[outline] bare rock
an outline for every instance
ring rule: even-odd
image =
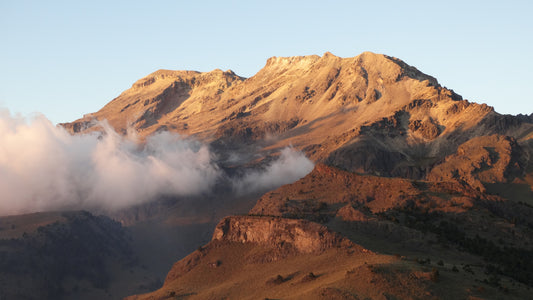
[[[496,135],[484,136],[474,138],[463,144],[457,150],[457,152],[449,156],[441,163],[434,167],[427,177],[428,180],[437,181],[456,181],[465,182],[478,189],[484,191],[483,183],[498,183],[511,181],[514,177],[522,175],[527,162],[524,156],[524,152],[518,144],[515,139],[506,136]]]
[[[228,241],[246,243],[256,243],[271,247],[279,247],[283,245],[289,245],[295,249],[298,253],[319,253],[330,248],[345,246],[356,246],[352,242],[330,231],[324,226],[304,220],[289,219],[274,217],[240,216],[235,216],[231,217],[227,217],[220,222],[215,229],[213,236],[213,240]]]

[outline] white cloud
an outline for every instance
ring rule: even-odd
[[[90,208],[99,209],[116,209],[149,201],[162,194],[183,195],[197,194],[211,189],[220,173],[207,147],[195,142],[187,141],[174,134],[160,133],[148,138],[145,144],[141,146],[130,139],[120,136],[104,123],[105,135],[99,133],[72,136],[65,129],[55,126],[42,115],[29,120],[23,118],[11,116],[8,111],[0,111],[0,215],[49,210]]]
[[[201,143],[166,132],[156,133],[141,144],[137,142],[136,136],[130,132],[127,137],[120,136],[105,122],[99,124],[105,132],[71,136],[64,128],[55,126],[42,115],[28,120],[19,116],[13,116],[6,110],[0,110],[0,215],[15,214],[42,211],[74,209],[113,210],[151,201],[162,195],[184,196],[211,192],[217,180],[223,176],[223,172],[219,169],[209,148]],[[247,171],[242,177],[230,179],[236,192],[241,194],[264,192],[295,181],[312,171],[313,164],[304,154],[291,148],[282,149],[279,158],[260,170]]]
[[[266,191],[274,189],[283,185],[294,182],[311,172],[314,166],[313,162],[308,159],[302,152],[297,151],[290,147],[287,147],[281,151],[279,158],[268,165],[262,170],[256,170],[247,172],[242,178],[233,181],[234,189],[239,193],[248,193],[256,191]]]

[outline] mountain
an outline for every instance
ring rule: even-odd
[[[352,58],[339,58],[328,52],[322,56],[272,57],[254,77],[243,78],[230,71],[195,72],[159,70],[143,78],[100,110],[73,122],[61,125],[75,135],[102,130],[101,121],[106,120],[117,132],[126,135],[135,130],[141,141],[158,131],[171,131],[208,145],[216,155],[216,162],[226,175],[218,184],[215,192],[193,206],[182,199],[166,199],[115,213],[114,217],[142,234],[144,240],[164,224],[192,225],[196,234],[173,241],[205,244],[187,256],[182,252],[168,273],[163,286],[151,293],[134,295],[128,299],[211,299],[230,298],[381,299],[446,298],[457,299],[528,298],[533,276],[533,162],[533,115],[501,115],[489,106],[465,100],[452,90],[440,85],[436,79],[394,57],[366,52]],[[260,195],[240,195],[228,187],[233,175],[263,168],[288,145],[300,150],[316,164],[313,171],[299,180]],[[212,235],[211,241],[200,242],[198,236]],[[212,226],[210,230],[198,229],[199,224]],[[150,240],[151,245],[161,243],[164,238],[157,240]],[[194,216],[184,216],[184,211],[194,211]],[[215,227],[215,218],[223,218]]]
[[[397,176],[420,179],[427,175],[432,166],[454,152],[458,146],[474,137],[495,134],[513,136],[520,144],[533,138],[532,116],[516,117],[501,115],[488,106],[467,101],[453,91],[441,86],[436,79],[394,57],[366,52],[352,58],[340,58],[328,53],[322,56],[282,57],[269,58],[263,69],[251,78],[245,79],[229,71],[214,70],[208,73],[159,70],[143,78],[97,112],[63,126],[75,133],[97,130],[94,120],[107,120],[118,132],[127,133],[128,128],[133,128],[142,138],[161,130],[176,132],[209,143],[224,157],[223,153],[237,152],[245,157],[250,151],[269,154],[289,145],[301,150],[314,161],[323,162],[348,170],[386,176]]]

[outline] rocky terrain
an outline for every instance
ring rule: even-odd
[[[217,226],[211,242],[174,265],[161,289],[153,293],[130,299],[165,299],[178,296],[196,299],[223,297],[252,299],[257,297],[326,299],[397,298],[488,298],[521,299],[529,294],[531,273],[533,213],[532,203],[517,202],[495,195],[490,195],[461,182],[433,182],[360,175],[319,164],[310,174],[295,183],[284,186],[261,197],[248,216],[226,217]],[[238,276],[240,269],[255,277],[252,282]],[[309,281],[309,274],[321,274]],[[324,268],[331,263],[335,268]],[[305,256],[305,262],[296,260]]]
[[[436,79],[394,57],[366,52],[351,58],[341,58],[334,55],[270,58],[263,69],[250,78],[243,78],[230,71],[217,70],[206,72],[159,70],[141,79],[99,111],[62,126],[74,134],[100,131],[104,120],[122,135],[137,134],[140,144],[154,132],[169,131],[206,145],[216,154],[216,162],[223,174],[214,192],[192,197],[166,198],[108,214],[131,230],[134,252],[139,255],[152,279],[174,257],[164,283],[146,278],[143,288],[123,287],[113,295],[137,294],[127,299],[449,299],[526,299],[533,284],[533,162],[533,115],[500,115],[489,106],[466,100],[452,90],[440,85]],[[243,195],[230,188],[233,177],[251,170],[264,169],[287,145],[301,151],[316,164],[314,169],[301,179],[273,190]],[[135,269],[131,278],[119,272],[117,277],[128,280],[143,271]],[[98,296],[113,298],[110,292]]]
[[[129,128],[134,129],[142,138],[161,129],[176,132],[209,143],[222,157],[230,151],[239,152],[246,160],[246,153],[257,152],[268,154],[288,145],[301,149],[314,161],[323,162],[348,170],[385,176],[397,176],[418,179],[425,177],[434,164],[456,151],[458,146],[474,137],[495,134],[512,136],[520,143],[530,139],[533,132],[531,117],[502,116],[486,105],[469,102],[453,91],[439,85],[436,79],[393,57],[367,52],[352,58],[340,58],[328,52],[322,56],[276,57],[270,58],[263,69],[251,78],[244,79],[229,71],[215,70],[207,73],[159,70],[138,81],[130,88],[97,112],[63,126],[76,133],[95,130],[95,120],[107,120],[117,131],[126,133]]]

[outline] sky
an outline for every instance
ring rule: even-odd
[[[73,121],[87,113],[95,112],[132,85],[137,80],[159,69],[210,71],[214,69],[231,70],[244,77],[251,77],[264,66],[268,57],[322,54],[328,51],[340,57],[353,57],[365,51],[387,54],[401,59],[425,73],[436,77],[442,85],[452,89],[468,100],[493,106],[500,113],[533,114],[533,1],[347,1],[125,1],[14,1],[0,0],[0,108],[24,116],[43,114],[54,123]]]

